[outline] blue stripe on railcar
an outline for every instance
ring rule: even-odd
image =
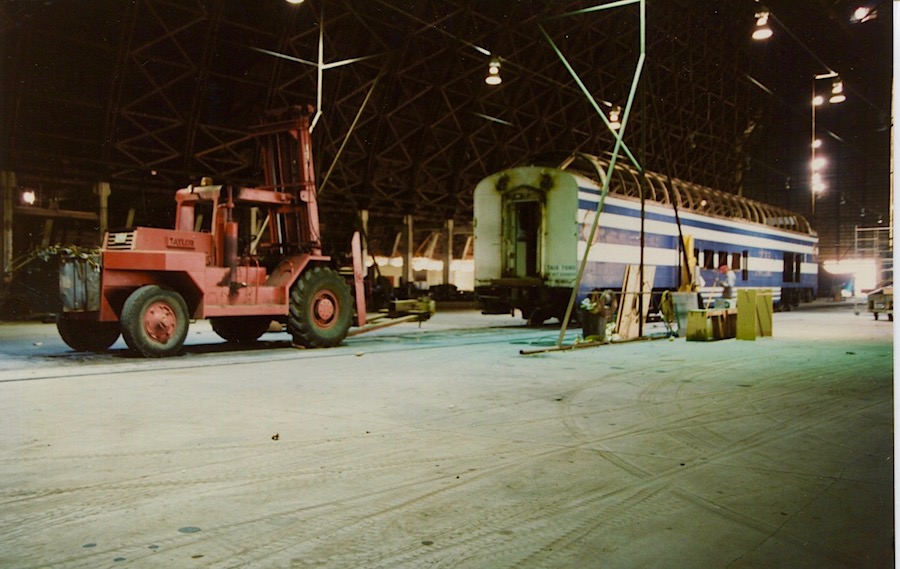
[[[703,221],[684,217],[681,221],[682,226],[703,229],[722,231],[743,236],[776,239],[782,242],[791,244],[809,246],[815,242],[813,237],[795,237],[788,235],[774,235],[770,233],[758,231],[730,224],[726,221]],[[640,209],[632,208],[610,204],[607,201],[604,205],[602,214],[607,213],[620,215],[633,218],[640,219]],[[668,215],[645,211],[645,220],[662,222],[671,224],[675,223],[674,215]],[[596,211],[596,203],[581,199],[579,199],[579,209],[588,211],[592,213]]]
[[[704,239],[695,239],[695,246],[698,250],[711,249],[717,252],[721,250],[727,250],[731,253],[740,253],[746,250],[751,260],[765,258],[781,261],[781,255],[785,253],[783,249],[755,247],[742,244],[738,241],[721,242]],[[640,246],[640,231],[636,230],[600,227],[597,231],[593,246],[613,245]],[[677,236],[645,232],[645,247],[672,250],[677,250],[678,246]],[[800,253],[802,262],[807,263],[815,263],[812,253]],[[772,240],[778,241],[777,237]]]
[[[596,262],[588,262],[579,289],[579,298],[584,297],[591,291],[597,289],[621,289],[622,281],[628,263]],[[742,280],[742,275],[738,277],[737,287],[760,288],[809,288],[814,286],[816,281],[816,275],[803,274],[800,283],[783,283],[781,272],[757,271],[749,270],[747,280]],[[658,289],[675,289],[678,285],[680,267],[668,265],[656,265],[653,288]],[[711,287],[713,283],[711,278],[707,284]]]
[[[586,264],[584,275],[579,290],[579,295],[585,295],[593,289],[621,289],[624,272],[629,263],[597,262],[593,261]],[[655,267],[654,288],[673,288],[677,287],[678,268],[673,266],[661,266]]]
[[[639,247],[641,243],[639,230],[598,227],[593,243],[596,245],[602,244],[625,245]],[[663,235],[655,233],[645,232],[644,247],[674,250],[678,247],[677,237],[668,235]]]
[[[742,253],[746,251],[751,265],[758,259],[768,259],[776,261],[782,261],[783,249],[755,247],[740,243],[738,239],[727,243],[702,239],[695,239],[695,245],[698,250],[711,249],[715,251],[726,250],[730,253]],[[613,245],[640,246],[640,231],[615,228],[598,228],[593,246]],[[678,241],[675,236],[663,235],[652,233],[645,233],[645,247],[676,251],[678,247]],[[815,260],[812,253],[800,253],[801,261],[805,263],[814,263]],[[782,271],[765,271],[780,277]],[[768,276],[758,272],[761,278]]]

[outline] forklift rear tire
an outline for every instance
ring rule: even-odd
[[[254,342],[266,332],[268,331],[272,318],[268,317],[261,317],[249,316],[239,317],[220,317],[210,318],[211,325],[215,333],[227,341],[233,343],[250,343]]]
[[[119,324],[115,322],[102,322],[95,320],[89,320],[73,318],[65,313],[59,313],[57,317],[56,324],[60,336],[67,345],[75,351],[84,352],[102,352],[106,350],[116,342],[120,334]]]
[[[305,347],[316,348],[334,347],[342,343],[351,325],[353,306],[349,288],[341,275],[331,269],[323,267],[316,267],[303,273],[294,285],[291,291],[290,314],[288,324],[294,343]]]
[[[146,285],[134,291],[125,301],[120,318],[122,333],[127,344],[131,350],[147,357],[164,357],[173,355],[181,351],[188,329],[188,312],[186,304],[181,295],[176,292],[162,288],[156,285]]]

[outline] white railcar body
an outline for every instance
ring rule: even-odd
[[[714,286],[718,267],[726,263],[737,275],[737,287],[772,288],[774,301],[789,306],[814,297],[817,280],[817,238],[805,219],[795,213],[656,174],[641,175],[629,167],[618,166],[614,171],[578,293],[579,301],[594,289],[620,289],[626,266],[640,264],[642,248],[644,266],[655,266],[654,290],[674,290],[679,288],[683,261],[674,204],[678,207],[682,235],[692,237],[700,275],[707,284],[699,292],[711,297],[721,290]],[[538,320],[562,316],[584,254],[601,192],[601,180],[608,162],[581,154],[577,160],[569,158],[561,167],[530,166],[515,168],[489,176],[477,185],[474,196],[475,275],[476,295],[484,312],[500,313],[521,310],[523,317]],[[639,192],[645,195],[643,215]]]

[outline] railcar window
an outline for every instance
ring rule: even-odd
[[[718,254],[718,262],[715,268],[717,268],[724,265],[728,266],[729,265],[728,258],[728,253],[725,251],[720,251]]]
[[[715,269],[715,254],[713,250],[704,250],[704,262],[703,267],[706,269]]]
[[[749,280],[749,269],[748,265],[749,255],[749,251],[743,250],[741,257],[742,261],[741,270],[742,276],[742,280],[746,281]]]

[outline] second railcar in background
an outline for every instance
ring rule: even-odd
[[[692,238],[698,274],[706,283],[699,291],[708,298],[722,290],[716,284],[718,267],[725,264],[734,270],[738,287],[770,287],[777,307],[788,309],[815,297],[817,282],[817,238],[806,219],[794,212],[655,173],[641,173],[629,166],[617,164],[613,170],[606,199],[578,293],[579,302],[595,289],[621,290],[626,266],[640,263],[642,245],[644,265],[654,267],[653,290],[675,290],[679,287],[684,263],[675,211],[677,206],[683,236]],[[484,313],[513,313],[517,310],[534,324],[554,317],[562,320],[583,256],[608,166],[607,159],[578,153],[550,165],[537,164],[509,169],[483,179],[474,191],[475,295]],[[643,246],[641,240],[641,190],[645,196]]]

